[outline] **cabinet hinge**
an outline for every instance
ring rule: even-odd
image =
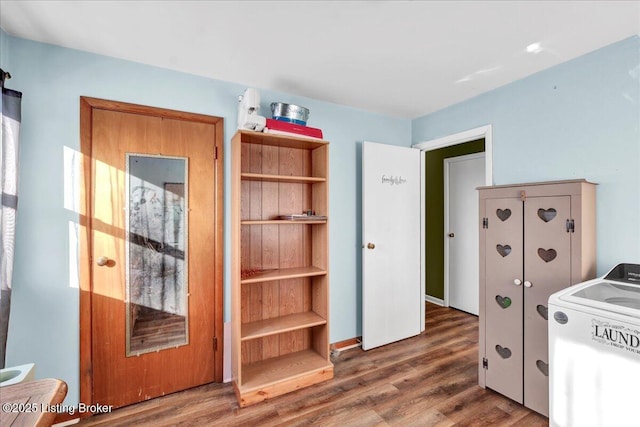
[[[575,223],[574,219],[567,219],[566,222],[566,230],[568,234],[570,232],[573,233],[575,232]]]
[[[488,369],[488,360],[485,358],[483,358],[482,361],[482,365],[483,369]]]
[[[218,341],[217,337],[213,337],[213,350],[216,351],[218,350]]]
[[[484,217],[482,221],[482,225],[483,229],[488,229],[488,218],[486,217]]]

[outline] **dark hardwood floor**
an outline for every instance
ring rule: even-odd
[[[477,386],[478,318],[463,312],[427,303],[426,331],[419,336],[365,352],[358,348],[343,351],[334,358],[335,379],[245,408],[239,409],[231,384],[211,384],[116,410],[109,414],[94,416],[79,423],[85,426],[125,426],[140,425],[163,426],[294,426],[305,425],[340,426],[548,426],[548,419],[490,390]]]

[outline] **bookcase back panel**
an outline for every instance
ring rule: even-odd
[[[306,329],[290,332],[285,332],[280,334],[242,342],[242,364],[250,364],[272,358],[283,356],[292,353],[309,349],[313,340],[313,333],[312,329]]]
[[[311,176],[312,154],[309,150],[281,147],[251,144],[243,144],[242,149],[241,171],[244,173],[254,173],[280,175],[301,176]]]

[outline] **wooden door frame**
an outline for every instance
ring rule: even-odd
[[[80,167],[80,206],[79,255],[79,267],[80,287],[79,306],[80,376],[79,380],[80,392],[80,402],[87,404],[99,403],[93,401],[92,336],[92,283],[91,258],[92,236],[90,232],[91,226],[91,206],[93,193],[92,170],[92,117],[94,109],[114,111],[211,124],[215,127],[215,150],[214,173],[216,181],[214,189],[215,195],[214,218],[215,228],[214,245],[215,256],[214,263],[214,332],[217,344],[214,349],[214,381],[223,382],[223,339],[224,335],[223,320],[223,255],[224,171],[223,150],[224,138],[223,134],[224,126],[223,118],[179,111],[87,97],[80,97],[80,145],[82,156]],[[91,415],[86,412],[83,416]]]

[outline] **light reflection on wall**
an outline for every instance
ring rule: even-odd
[[[68,220],[68,242],[69,252],[68,256],[69,280],[69,288],[79,289],[79,227],[78,220],[80,191],[79,193],[80,162],[82,158],[82,154],[76,150],[65,146],[63,150],[64,176],[64,208],[77,216],[73,220]]]

